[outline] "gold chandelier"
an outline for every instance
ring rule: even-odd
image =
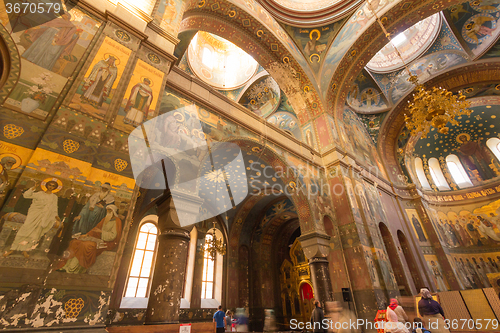
[[[423,138],[426,138],[432,127],[436,128],[439,133],[443,134],[447,134],[450,129],[446,126],[449,122],[453,125],[458,125],[458,121],[454,118],[465,114],[470,115],[472,110],[468,109],[470,106],[470,102],[465,100],[466,98],[460,90],[457,95],[441,87],[437,88],[427,89],[423,84],[419,83],[417,75],[412,74],[396,46],[391,41],[391,36],[387,31],[372,7],[368,2],[368,6],[376,18],[376,19],[404,66],[409,75],[408,81],[415,85],[415,93],[413,93],[413,100],[408,102],[408,108],[409,114],[404,113],[406,126],[410,130],[412,135],[421,133]]]
[[[217,239],[216,234],[215,222],[213,222],[213,228],[207,233],[212,236],[210,240],[205,244],[205,248],[206,250],[209,254],[211,259],[214,260],[218,252],[222,256],[226,254],[226,246],[224,243],[222,237],[221,239]]]

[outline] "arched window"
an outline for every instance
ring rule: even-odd
[[[432,190],[424,171],[422,159],[418,157],[415,160],[415,168],[417,176],[418,179],[422,187],[427,190]]]
[[[458,157],[453,154],[451,154],[446,157],[447,166],[454,180],[460,188],[465,188],[473,186],[471,181],[464,169]]]
[[[187,260],[186,270],[186,274],[184,286],[183,298],[181,300],[181,308],[189,308],[191,303],[193,282],[196,251],[197,236],[198,232],[196,227],[193,227],[190,233],[190,237],[189,250]]]
[[[214,64],[213,65],[214,60],[213,57],[213,53],[209,48],[205,47],[204,47],[202,52],[202,63],[210,69],[212,69]]]
[[[212,240],[213,236],[212,234],[207,234],[205,238],[204,256],[204,260],[202,280],[202,292],[201,299],[214,299],[214,292],[215,270],[215,264],[216,258],[212,259],[209,252],[207,251],[208,245]]]
[[[136,243],[126,289],[125,297],[138,297],[143,298],[148,297],[149,292],[153,266],[153,262],[156,250],[157,229],[156,224],[149,222],[143,224],[140,228]]]
[[[493,153],[500,162],[500,139],[496,138],[491,138],[486,141],[486,144],[488,147]]]
[[[428,163],[431,176],[435,184],[439,190],[450,190],[450,188],[443,174],[439,163],[437,159],[435,158],[430,158]]]

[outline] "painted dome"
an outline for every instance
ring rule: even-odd
[[[382,73],[393,71],[403,67],[404,65],[393,46],[395,46],[400,53],[406,64],[411,62],[425,52],[432,44],[439,33],[441,24],[441,13],[437,13],[417,23],[403,32],[392,38],[391,43],[386,44],[368,63],[366,66],[370,71]]]
[[[190,67],[197,76],[209,84],[218,89],[228,90],[237,88],[243,85],[254,76],[258,67],[258,63],[249,55],[232,43],[218,36],[205,32],[199,31],[192,40],[188,49],[188,59]]]

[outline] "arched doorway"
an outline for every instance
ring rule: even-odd
[[[383,222],[379,222],[379,227],[389,258],[398,286],[398,288],[402,296],[411,296],[411,289],[406,279],[404,269],[399,257],[397,248],[394,242],[391,234],[389,230]]]
[[[416,263],[413,255],[406,237],[399,229],[397,232],[397,236],[403,252],[404,256],[409,268],[413,281],[417,291],[427,286],[424,285],[422,278],[419,274],[420,270]]]

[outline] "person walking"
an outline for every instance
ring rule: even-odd
[[[444,313],[442,308],[438,302],[433,299],[431,294],[429,290],[423,287],[420,291],[422,298],[418,303],[418,310],[423,320],[425,327],[430,330],[434,333],[449,333],[449,330],[445,328]]]
[[[226,332],[231,332],[232,324],[232,313],[229,309],[228,311],[227,309],[225,319],[226,328]]]
[[[322,333],[326,332],[325,328],[323,326],[323,320],[325,319],[323,309],[322,310],[320,301],[316,300],[314,303],[315,307],[312,312],[310,320],[313,328],[313,332],[317,332]]]
[[[216,324],[216,333],[224,333],[225,331],[226,321],[225,314],[222,310],[222,306],[221,305],[218,307],[218,311],[214,314],[213,318],[213,322],[217,323]]]
[[[407,315],[401,305],[399,305],[398,300],[394,298],[393,297],[390,301],[389,307],[395,312],[398,318],[398,321],[404,324],[408,321],[409,321],[409,319]]]
[[[394,311],[398,306],[397,300],[393,299],[392,298],[390,304],[387,308],[386,311],[386,315],[387,321],[385,324],[384,332],[387,333],[408,333],[409,331],[406,327],[404,323],[400,322],[397,313]]]

